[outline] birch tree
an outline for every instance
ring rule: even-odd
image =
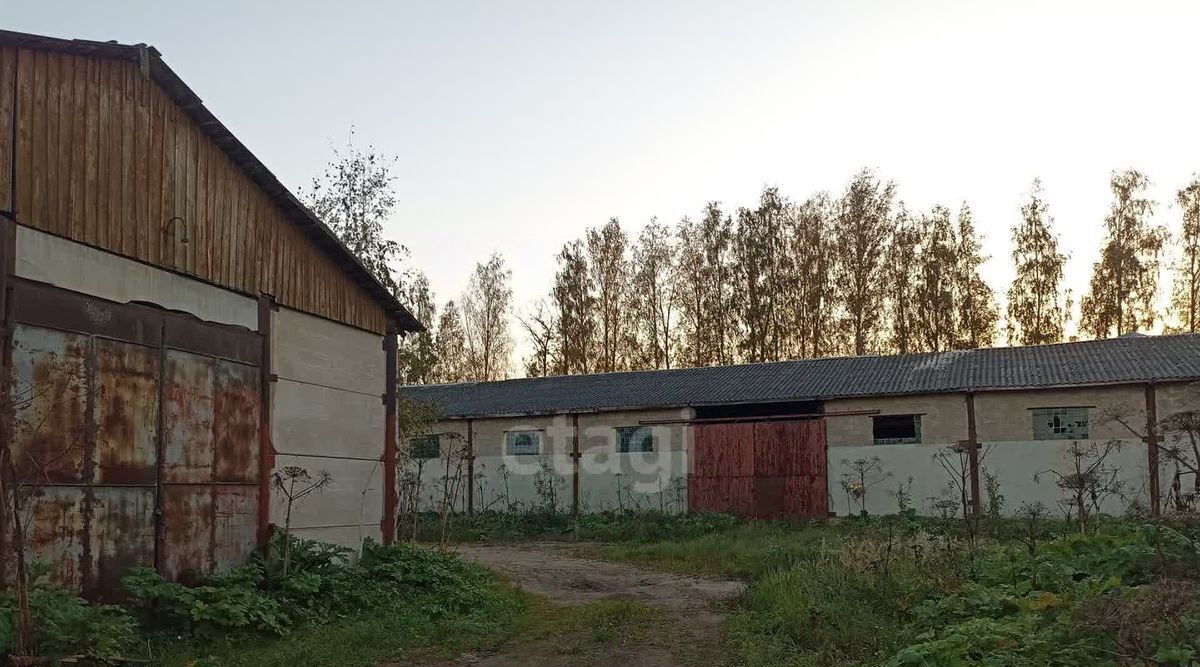
[[[460,310],[455,301],[451,300],[445,304],[438,320],[437,331],[435,337],[435,351],[438,361],[435,370],[435,381],[441,383],[454,383],[467,381],[471,377],[467,364],[467,345]]]
[[[1155,203],[1144,196],[1150,180],[1135,169],[1113,173],[1110,184],[1114,199],[1104,225],[1104,238],[1100,261],[1095,263],[1089,290],[1081,302],[1081,328],[1098,339],[1151,328],[1156,320],[1155,303],[1158,289],[1159,255],[1166,238],[1165,230],[1149,223]]]
[[[1042,198],[1041,181],[1035,180],[1026,203],[1021,206],[1021,222],[1012,228],[1012,259],[1016,273],[1007,295],[1007,340],[1010,345],[1040,345],[1063,341],[1071,305],[1070,294],[1062,288],[1062,284],[1067,256],[1060,251],[1058,237],[1052,230],[1053,219],[1048,212],[1048,205]]]
[[[693,366],[708,366],[734,363],[733,267],[732,260],[733,220],[724,214],[718,202],[710,202],[699,220],[694,222],[685,217],[677,227],[679,261],[676,268],[675,291],[680,313],[681,339],[688,363]]]
[[[793,354],[802,358],[814,358],[832,354],[835,349],[836,309],[837,301],[832,279],[836,266],[834,247],[832,203],[827,193],[817,193],[797,208],[794,223],[789,231],[791,245],[789,250],[794,284],[789,291],[794,292],[789,314]]]
[[[560,342],[558,336],[559,327],[553,309],[543,300],[539,300],[519,320],[527,335],[531,349],[525,360],[525,372],[527,377],[544,377],[561,372],[561,359]]]
[[[551,295],[551,300],[556,316],[561,362],[561,372],[568,374],[579,374],[591,372],[594,354],[595,324],[593,319],[594,303],[587,261],[583,243],[577,240],[564,245],[558,255],[558,269]]]
[[[883,281],[883,259],[892,223],[890,217],[895,191],[894,183],[881,184],[871,171],[864,169],[853,178],[839,202],[836,217],[837,270],[835,276],[852,351],[855,355],[864,355],[875,348],[884,308],[882,295]]]
[[[919,303],[917,291],[921,280],[920,248],[923,230],[918,216],[911,216],[901,202],[894,218],[895,224],[887,248],[885,264],[887,268],[884,288],[887,305],[888,337],[888,349],[898,354],[908,354],[922,351],[924,347],[918,334],[918,319]]]
[[[354,145],[352,135],[343,150],[334,149],[334,158],[326,167],[321,176],[314,178],[308,192],[301,192],[302,201],[321,220],[330,227],[347,247],[380,282],[398,297],[402,296],[400,289],[405,280],[404,272],[396,266],[408,259],[408,250],[398,242],[384,236],[384,224],[391,216],[395,208],[394,178],[390,171],[397,158],[380,153],[373,145],[363,150]]]
[[[492,255],[487,262],[477,264],[462,298],[463,308],[462,317],[470,379],[478,381],[492,381],[507,378],[511,363],[512,341],[508,322],[512,293],[509,284],[512,275],[499,253]]]
[[[610,372],[623,369],[627,360],[626,315],[624,311],[628,278],[627,254],[628,237],[615,217],[601,227],[588,230],[586,244],[589,272],[595,293],[594,301],[597,343],[595,369],[599,372]]]
[[[1174,281],[1172,299],[1172,309],[1182,331],[1193,333],[1200,331],[1200,174],[1194,176],[1191,182],[1177,193],[1176,200],[1182,214],[1182,227],[1178,245],[1180,254],[1174,267]]]
[[[741,341],[740,348],[746,362],[772,361],[782,358],[784,329],[782,301],[787,289],[786,278],[790,271],[787,244],[789,205],[779,194],[777,188],[765,188],[756,209],[741,209],[738,215],[737,232],[734,238],[733,255],[737,278],[735,293]]]
[[[994,294],[991,288],[981,277],[980,268],[988,258],[982,254],[982,240],[975,230],[972,211],[964,201],[960,209],[957,221],[957,248],[952,275],[955,281],[956,326],[953,346],[958,349],[972,349],[992,346],[995,341],[998,317]]]
[[[427,278],[423,272],[415,272],[412,279],[401,289],[404,295],[403,301],[417,320],[427,326],[425,331],[405,335],[400,341],[397,354],[398,376],[401,382],[407,384],[422,384],[434,381],[438,359],[436,348],[434,327],[437,316],[433,295]]]
[[[677,274],[674,269],[675,250],[669,229],[652,219],[642,230],[633,252],[630,292],[635,336],[634,366],[640,368],[664,369],[672,367],[677,346],[677,317],[674,280]]]
[[[927,215],[922,216],[923,237],[920,248],[919,261],[919,278],[915,291],[918,308],[915,320],[922,348],[927,351],[939,352],[951,349],[955,336],[955,319],[957,311],[955,300],[955,279],[957,242],[949,208],[938,205]]]

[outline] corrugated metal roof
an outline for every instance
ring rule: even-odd
[[[983,349],[907,355],[846,357],[715,367],[518,379],[497,382],[402,387],[400,394],[414,400],[437,403],[445,417],[458,417],[581,412],[652,407],[674,407],[949,392],[999,390],[1190,380],[1200,379],[1200,334],[1142,336],[1040,346]]]
[[[129,45],[110,42],[56,38],[0,29],[0,45],[6,45],[133,61],[140,63],[149,76],[184,110],[210,139],[287,213],[310,237],[321,248],[394,316],[401,331],[423,331],[424,327],[411,313],[344,244],[331,229],[296,198],[261,161],[206,108],[202,101],[166,63],[157,49],[143,44]]]

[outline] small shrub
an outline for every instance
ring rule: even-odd
[[[78,655],[103,664],[114,662],[125,655],[136,643],[138,635],[136,622],[130,614],[118,606],[88,603],[78,597],[39,581],[30,589],[30,605],[34,631],[33,639],[35,652],[40,655],[55,658]],[[6,654],[10,648],[15,627],[16,599],[5,594],[0,596],[0,655]]]

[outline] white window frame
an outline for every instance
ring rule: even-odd
[[[539,429],[518,429],[518,430],[505,431],[504,452],[506,456],[536,456],[542,454],[543,432]],[[517,437],[526,435],[532,436],[536,446],[535,451],[530,451],[514,452],[512,448]]]
[[[1030,408],[1032,436],[1035,441],[1078,440],[1085,440],[1090,439],[1092,426],[1091,411],[1090,406],[1048,406]],[[1076,416],[1082,413],[1084,422],[1083,433],[1072,433],[1070,429],[1076,428],[1078,424],[1078,419],[1073,426],[1064,426],[1065,431],[1061,433],[1054,433],[1052,426],[1048,427],[1051,437],[1039,437],[1038,420],[1057,417],[1068,417],[1072,413]]]
[[[615,452],[619,454],[630,453],[652,453],[658,450],[658,438],[654,431],[653,427],[646,425],[631,425],[627,426],[614,427],[615,439],[614,446]],[[622,437],[622,432],[627,430],[636,433],[645,429],[646,434],[650,437],[651,444],[651,448],[647,450],[640,449],[636,450],[628,450],[622,451],[621,447]]]

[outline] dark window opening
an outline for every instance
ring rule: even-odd
[[[440,439],[438,435],[427,435],[410,439],[410,454],[413,459],[436,459],[440,457]]]
[[[874,444],[880,445],[895,444],[919,444],[921,440],[921,415],[884,415],[873,417],[873,434]]]
[[[817,415],[823,412],[822,402],[817,401],[789,401],[791,402],[754,403],[723,405],[695,406],[695,418],[700,420],[707,419],[729,419],[753,417],[779,417],[791,415]]]

